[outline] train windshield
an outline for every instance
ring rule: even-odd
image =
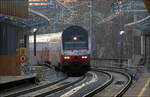
[[[88,32],[84,29],[82,27],[76,26],[72,26],[63,31],[62,35],[63,49],[69,50],[70,49],[88,49]]]
[[[88,47],[88,42],[84,41],[79,41],[73,42],[69,41],[71,42],[64,42],[64,49],[87,49]]]

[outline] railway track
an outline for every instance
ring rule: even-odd
[[[51,86],[58,83],[67,79],[67,77],[65,77],[63,78],[58,80],[54,82],[50,82],[45,84],[39,85],[32,88],[30,88],[23,90],[15,92],[14,92],[3,96],[6,97],[14,97],[18,96],[31,92],[41,89],[46,88],[46,87]],[[20,87],[15,87],[18,88]],[[26,85],[27,85],[27,84],[26,83]]]
[[[121,97],[129,87],[131,84],[131,79],[130,75],[127,74],[119,71],[108,70],[104,69],[94,69],[93,67],[92,71],[91,71],[87,73],[91,73],[92,77],[86,77],[90,80],[86,80],[81,83],[77,83],[79,84],[71,87],[73,88],[68,88],[68,90],[61,92],[59,92],[55,94],[47,96],[48,97]]]
[[[92,91],[83,95],[82,97],[91,97],[104,89],[109,85],[111,84],[113,80],[113,76],[109,73],[102,70],[95,69],[91,69],[95,71],[101,72],[108,75],[109,77],[109,79],[101,85],[96,88]]]
[[[131,79],[130,75],[127,74],[119,71],[108,70],[104,69],[91,69],[93,70],[87,73],[93,77],[87,77],[87,74],[86,76],[88,80],[86,80],[82,82],[72,86],[72,87],[57,93],[52,94],[54,95],[49,95],[45,97],[93,97],[121,97],[129,87],[131,84]]]
[[[90,92],[84,95],[83,97],[91,97],[91,96],[95,97],[99,97],[103,96],[108,97],[121,97],[126,91],[130,86],[132,82],[131,76],[128,74],[123,72],[110,70],[106,69],[97,69],[91,68],[95,70],[100,70],[107,71],[107,73],[111,74],[112,78],[110,79],[113,79],[106,82],[102,85]],[[121,78],[116,76],[120,75],[124,76],[123,81],[122,81],[119,79]],[[119,86],[118,84],[120,83],[121,85]],[[127,80],[126,82],[124,81]]]
[[[93,97],[105,96],[108,97],[120,97],[124,94],[131,84],[131,78],[128,74],[123,72],[110,70],[106,69],[98,69],[92,68],[91,71],[86,74],[86,76],[78,77],[74,77],[73,80],[70,76],[69,78],[67,77],[61,79],[55,82],[49,83],[43,85],[39,85],[35,87],[27,89],[21,91],[13,92],[13,93],[2,96],[3,97],[15,97],[19,96],[30,97],[68,97]]]
[[[45,97],[45,96],[55,92],[59,91],[72,85],[79,82],[79,81],[83,80],[85,76],[83,76],[79,78],[74,81],[66,81],[70,78],[66,77],[64,78],[55,82],[46,84],[44,85],[39,86],[29,89],[21,91],[18,91],[18,92],[6,95],[3,96],[6,97],[15,97],[19,96],[30,97]]]
[[[104,83],[106,82],[106,83],[108,82],[109,83],[112,79],[111,75],[108,73],[104,71],[91,71],[87,73],[86,74],[86,78],[80,82],[68,88],[66,88],[66,89],[50,95],[46,96],[47,97],[81,97],[85,94],[88,93],[99,86],[100,86]]]

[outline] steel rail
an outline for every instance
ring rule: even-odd
[[[131,85],[132,84],[132,79],[131,76],[128,73],[125,73],[126,72],[114,71],[114,70],[109,70],[109,69],[99,69],[99,68],[98,69],[97,68],[96,69],[95,68],[91,68],[91,69],[95,69],[95,70],[110,71],[111,72],[121,73],[123,75],[126,76],[128,79],[127,83],[124,85],[124,87],[120,90],[113,97],[121,97],[126,92]],[[86,94],[83,97],[90,97],[93,96],[104,89],[103,89],[106,88],[108,85],[110,85],[113,80],[113,76],[111,82],[109,82],[107,81],[107,82],[105,82],[105,83],[92,91],[90,93]],[[109,73],[108,73],[109,74]],[[112,75],[111,76],[112,76]],[[107,82],[108,82],[108,83]]]
[[[117,72],[115,73],[120,73],[128,78],[128,81],[127,82],[121,90],[116,93],[113,97],[122,97],[123,94],[128,90],[132,83],[132,77],[127,73],[118,71],[110,70],[107,69],[106,71]]]
[[[128,78],[128,81],[124,87],[113,96],[115,97],[122,97],[123,94],[128,90],[132,83],[132,78],[128,73],[122,72],[118,72],[121,73],[124,75]]]
[[[113,72],[120,73],[128,78],[128,81],[127,82],[121,90],[116,93],[113,97],[122,97],[122,96],[128,89],[131,85],[132,83],[132,78],[128,73],[117,71],[107,69],[103,69],[101,70],[109,71]]]
[[[114,72],[119,73],[127,77],[128,79],[127,83],[126,83],[122,89],[116,93],[113,97],[121,97],[128,89],[131,85],[132,83],[132,78],[128,73],[117,71],[106,69],[102,69],[102,70]]]
[[[51,94],[59,91],[71,86],[81,81],[85,78],[85,75],[81,77],[77,80],[70,83],[68,83],[64,85],[58,87],[51,90],[46,91],[43,93],[33,95],[33,97],[44,97]]]
[[[58,83],[67,79],[69,77],[65,77],[61,79],[54,82],[49,83],[44,85],[42,85],[28,89],[24,90],[14,93],[6,95],[3,96],[5,97],[14,97],[22,95],[27,93],[34,92],[34,91],[42,89],[53,85]]]
[[[105,74],[109,76],[109,79],[103,84],[98,87],[92,91],[82,96],[83,97],[92,97],[93,96],[104,89],[105,88],[112,83],[113,79],[113,76],[109,73],[102,70],[103,71],[101,71],[98,69],[93,69],[92,67],[92,70],[104,73]]]

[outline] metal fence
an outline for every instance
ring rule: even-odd
[[[91,64],[92,67],[119,67],[117,68],[127,67],[128,65],[128,59],[102,59],[96,58],[98,59],[92,59]]]

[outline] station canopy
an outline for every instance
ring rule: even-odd
[[[2,15],[13,16],[25,19],[29,18],[28,17],[28,0],[0,0],[0,14]]]
[[[141,20],[131,23],[125,25],[125,27],[126,27],[139,30],[146,31],[150,31],[150,15],[145,18]]]
[[[148,15],[148,16],[140,20],[130,23],[125,25],[125,27],[139,30],[149,32],[150,30],[150,15]],[[143,1],[141,0],[142,2],[141,3],[144,1],[145,6],[145,9],[149,10],[147,11],[149,12],[146,12],[150,14],[150,0],[143,0]],[[143,12],[143,14],[144,14],[144,13]]]

